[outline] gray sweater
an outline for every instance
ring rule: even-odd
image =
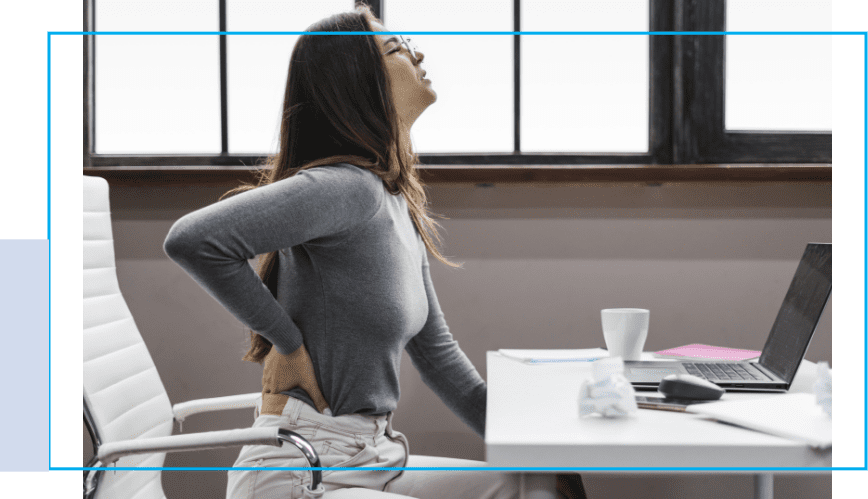
[[[349,414],[379,415],[397,409],[401,353],[405,348],[423,380],[476,434],[484,435],[486,399],[486,384],[450,334],[431,281],[426,248],[412,221],[403,195],[392,196],[375,173],[344,163],[303,170],[290,178],[236,195],[186,215],[173,225],[164,243],[165,252],[244,325],[271,341],[280,354],[289,354],[304,344],[312,359],[317,380],[334,416]],[[255,256],[279,250],[277,299],[272,295],[247,261]],[[307,393],[298,388],[284,393],[314,405]]]

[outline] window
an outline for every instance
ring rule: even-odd
[[[678,50],[674,64],[681,69],[681,82],[676,82],[674,94],[674,120],[685,125],[675,129],[673,143],[676,163],[690,162],[710,164],[733,163],[765,163],[770,178],[775,177],[771,172],[787,169],[784,164],[825,163],[829,166],[820,170],[813,168],[803,170],[808,178],[831,181],[832,133],[822,131],[730,131],[725,128],[725,65],[734,63],[725,58],[725,38],[791,38],[786,35],[763,35],[695,36],[679,36]],[[738,31],[742,27],[755,26],[740,21],[758,14],[754,12],[742,16],[740,9],[775,3],[764,0],[749,2],[689,2],[678,31],[722,31],[726,28],[724,20],[728,14],[736,24],[730,31]],[[826,1],[827,23],[811,22],[812,31],[831,30],[831,5]],[[768,53],[767,47],[775,42],[765,41],[761,47],[767,65],[776,58]],[[789,30],[789,26],[779,21],[763,31]],[[821,35],[805,35],[797,38],[822,43]],[[737,49],[743,42],[734,39],[733,48]],[[831,101],[827,99],[827,113],[831,116]],[[803,96],[816,102],[822,96]],[[809,25],[804,22],[796,26],[796,30]],[[757,178],[762,178],[764,171],[756,171]],[[778,12],[782,4],[791,7],[791,3],[781,4],[777,2]],[[794,167],[789,169],[794,173],[802,167]],[[793,53],[793,47],[787,47],[786,52]],[[831,53],[826,53],[824,58],[831,59]],[[825,95],[832,95],[830,86]],[[805,4],[795,0],[792,5]],[[729,80],[734,86],[738,80]],[[820,69],[808,68],[812,72]]]
[[[425,69],[437,79],[438,102],[419,118],[412,132],[426,182],[777,180],[782,181],[831,181],[830,35],[542,35],[412,35],[426,55]],[[157,182],[181,178],[214,180],[246,177],[266,155],[275,153],[281,99],[289,55],[296,35],[89,35],[85,37],[85,169],[90,174]],[[832,1],[788,2],[783,16],[780,3],[769,0],[682,0],[677,10],[675,0],[489,0],[395,1],[381,0],[368,2],[391,31],[830,31]],[[352,9],[353,0],[308,1],[230,0],[156,2],[152,0],[86,0],[85,31],[299,31],[330,13]]]

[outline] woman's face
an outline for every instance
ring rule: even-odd
[[[423,78],[425,72],[420,65],[425,56],[422,52],[416,51],[419,60],[415,60],[406,47],[401,44],[397,35],[374,35],[382,54],[388,54],[383,57],[390,82],[399,118],[407,127],[411,126],[422,112],[431,104],[436,101],[437,95],[431,87],[431,81]],[[380,24],[372,21],[371,25],[372,31],[388,31]]]

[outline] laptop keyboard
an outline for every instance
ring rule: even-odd
[[[682,363],[689,374],[708,379],[725,380],[766,380],[768,378],[756,369],[750,366],[745,366],[741,364],[729,363]]]

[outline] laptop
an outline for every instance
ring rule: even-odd
[[[808,243],[765,344],[758,362],[725,362],[684,360],[660,361],[625,361],[624,375],[637,390],[656,390],[663,377],[672,374],[692,374],[710,381],[729,391],[776,392],[787,392],[801,363],[830,296],[832,285],[832,245],[825,243]]]

